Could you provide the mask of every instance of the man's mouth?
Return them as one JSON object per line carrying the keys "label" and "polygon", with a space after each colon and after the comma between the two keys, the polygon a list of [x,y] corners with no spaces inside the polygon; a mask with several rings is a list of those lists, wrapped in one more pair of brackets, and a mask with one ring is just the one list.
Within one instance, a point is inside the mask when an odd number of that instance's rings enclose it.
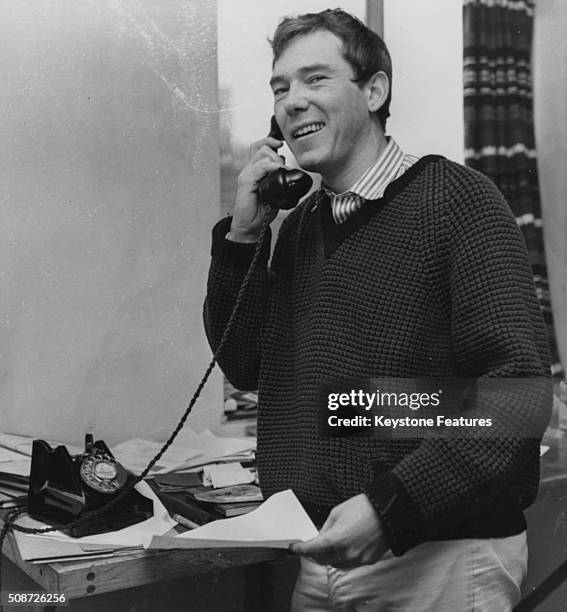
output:
{"label": "man's mouth", "polygon": [[299,139],[306,136],[310,135],[319,131],[326,125],[320,122],[316,122],[314,123],[310,123],[301,127],[292,134],[294,139]]}

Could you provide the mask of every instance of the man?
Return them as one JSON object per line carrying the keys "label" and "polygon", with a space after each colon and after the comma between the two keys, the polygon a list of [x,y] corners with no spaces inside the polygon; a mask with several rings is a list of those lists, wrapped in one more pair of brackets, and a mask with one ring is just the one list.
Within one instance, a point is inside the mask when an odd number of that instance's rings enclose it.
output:
{"label": "man", "polygon": [[[549,367],[545,334],[523,243],[510,210],[491,182],[474,172],[436,155],[417,159],[402,152],[393,139],[385,136],[392,82],[390,57],[382,40],[353,17],[337,9],[282,20],[272,40],[274,113],[285,139],[303,169],[322,174],[322,188],[302,202],[283,222],[269,269],[269,235],[262,247],[228,340],[219,357],[220,365],[236,388],[259,390],[258,463],[261,486],[266,495],[291,487],[321,530],[315,539],[291,547],[303,560],[291,607],[295,610],[506,610],[519,600],[519,587],[526,570],[525,520],[521,511],[534,500],[538,481],[538,442],[548,417],[549,397],[535,384],[518,392],[506,384],[494,394],[480,385],[471,401],[461,407],[463,414],[490,418],[493,436],[398,438],[330,436],[320,429],[321,390],[382,376],[396,380],[453,377],[479,381],[547,378]],[[250,161],[240,174],[233,216],[218,223],[213,232],[212,260],[204,316],[209,342],[216,349],[258,242],[266,205],[258,201],[257,189],[262,177],[284,165],[276,150],[283,143],[269,136],[253,145]]]}

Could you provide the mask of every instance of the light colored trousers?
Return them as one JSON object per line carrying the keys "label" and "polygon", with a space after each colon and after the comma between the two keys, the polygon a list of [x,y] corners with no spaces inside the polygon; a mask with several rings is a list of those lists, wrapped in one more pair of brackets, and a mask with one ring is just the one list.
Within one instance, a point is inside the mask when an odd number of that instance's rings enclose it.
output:
{"label": "light colored trousers", "polygon": [[510,611],[520,601],[520,587],[527,570],[527,552],[526,533],[515,536],[497,539],[472,539],[426,543],[415,547],[399,558],[388,553],[375,564],[346,570],[320,565],[310,559],[302,558],[300,571],[292,600],[292,612],[494,612]]}

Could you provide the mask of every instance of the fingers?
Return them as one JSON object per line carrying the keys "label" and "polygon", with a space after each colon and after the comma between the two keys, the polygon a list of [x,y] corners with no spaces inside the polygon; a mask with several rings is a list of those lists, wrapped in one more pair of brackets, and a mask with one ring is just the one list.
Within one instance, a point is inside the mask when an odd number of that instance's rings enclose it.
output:
{"label": "fingers", "polygon": [[278,169],[284,165],[276,154],[275,159],[270,157],[264,157],[252,162],[245,167],[239,175],[238,182],[240,186],[247,187],[249,191],[255,191],[258,182],[268,173]]}
{"label": "fingers", "polygon": [[[275,138],[267,137],[251,145],[251,159],[242,170],[238,176],[236,197],[233,212],[233,221],[231,227],[232,239],[242,238],[247,240],[251,238],[256,239],[263,219],[265,206],[258,201],[257,192],[258,184],[265,175],[282,167],[285,163],[282,157],[278,155],[276,149],[283,143]],[[277,210],[271,213],[271,221],[276,216]]]}
{"label": "fingers", "polygon": [[281,146],[282,142],[274,138],[267,137],[252,144],[250,148],[251,154],[250,160],[241,173],[239,177],[240,183],[251,188],[255,188],[256,183],[262,179],[266,174],[275,170],[285,165],[285,159],[276,152],[275,148]]}
{"label": "fingers", "polygon": [[283,144],[283,141],[282,141],[269,136],[253,143],[250,147],[250,157],[253,158],[260,149],[268,149],[277,155],[276,150],[280,148]]}
{"label": "fingers", "polygon": [[276,151],[269,147],[265,145],[256,150],[256,151],[251,158],[249,164],[254,165],[266,159],[270,160],[279,166],[285,165],[285,157],[278,155]]}

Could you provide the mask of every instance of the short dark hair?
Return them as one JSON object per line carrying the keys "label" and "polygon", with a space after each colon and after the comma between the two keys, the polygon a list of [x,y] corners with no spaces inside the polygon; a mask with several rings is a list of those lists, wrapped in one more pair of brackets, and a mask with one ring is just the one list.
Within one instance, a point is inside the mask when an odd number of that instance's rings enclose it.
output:
{"label": "short dark hair", "polygon": [[343,57],[351,66],[355,73],[355,80],[359,83],[365,83],[374,74],[379,71],[383,71],[389,79],[389,90],[387,99],[377,113],[379,119],[383,129],[390,114],[389,108],[391,99],[392,65],[390,54],[382,38],[370,29],[357,18],[340,9],[327,9],[317,13],[308,13],[293,17],[285,17],[281,19],[270,42],[273,53],[273,65],[277,61],[291,40],[300,35],[305,35],[321,30],[328,31],[338,37],[343,42]]}

